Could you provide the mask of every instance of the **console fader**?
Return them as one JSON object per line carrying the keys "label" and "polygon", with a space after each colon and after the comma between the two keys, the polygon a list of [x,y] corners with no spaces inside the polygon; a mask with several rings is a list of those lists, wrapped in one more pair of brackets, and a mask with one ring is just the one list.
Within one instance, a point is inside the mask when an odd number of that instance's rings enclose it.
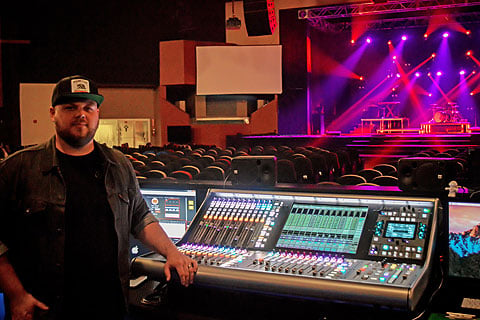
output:
{"label": "console fader", "polygon": [[[270,192],[239,190],[210,190],[186,234],[177,245],[182,252],[198,261],[200,267],[194,283],[236,289],[244,289],[273,294],[291,295],[299,297],[328,299],[382,305],[413,310],[417,304],[426,287],[432,262],[432,246],[435,241],[438,199],[389,196],[314,193]],[[134,272],[156,278],[163,277],[163,259],[159,255],[151,254],[135,259],[133,266]]]}

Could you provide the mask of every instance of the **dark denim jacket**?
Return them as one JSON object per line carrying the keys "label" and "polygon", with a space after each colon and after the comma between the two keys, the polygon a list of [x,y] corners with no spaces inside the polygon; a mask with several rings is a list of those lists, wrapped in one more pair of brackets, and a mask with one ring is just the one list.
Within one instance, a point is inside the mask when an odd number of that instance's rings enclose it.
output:
{"label": "dark denim jacket", "polygon": [[[64,235],[65,222],[64,217],[66,191],[64,182],[59,168],[55,145],[55,136],[48,142],[19,151],[0,163],[0,255],[7,252],[9,259],[26,290],[47,305],[54,306],[61,301],[63,293]],[[125,299],[127,303],[129,272],[129,232],[136,236],[147,224],[158,221],[150,212],[139,190],[138,183],[130,163],[121,152],[95,142],[106,164],[105,183],[108,200],[114,215],[115,228],[118,239],[118,269]]]}

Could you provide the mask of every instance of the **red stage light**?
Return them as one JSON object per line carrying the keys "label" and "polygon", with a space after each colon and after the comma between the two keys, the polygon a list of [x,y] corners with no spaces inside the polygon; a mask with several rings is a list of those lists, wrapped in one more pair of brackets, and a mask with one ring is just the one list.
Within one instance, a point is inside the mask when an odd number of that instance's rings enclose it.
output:
{"label": "red stage light", "polygon": [[350,42],[352,43],[350,44],[354,44],[355,42],[355,40],[353,38]]}
{"label": "red stage light", "polygon": [[468,56],[471,56],[472,55],[472,51],[470,50],[466,52],[467,57]]}
{"label": "red stage light", "polygon": [[428,38],[428,34],[426,32],[424,35],[424,38]]}
{"label": "red stage light", "polygon": [[361,77],[360,75],[359,80],[363,81],[364,79],[362,75]]}
{"label": "red stage light", "polygon": [[434,58],[436,57],[436,53],[432,53],[431,57]]}
{"label": "red stage light", "polygon": [[392,41],[390,39],[387,43],[388,45],[392,45]]}
{"label": "red stage light", "polygon": [[468,29],[465,33],[466,35],[470,35],[471,33],[470,29],[469,31]]}

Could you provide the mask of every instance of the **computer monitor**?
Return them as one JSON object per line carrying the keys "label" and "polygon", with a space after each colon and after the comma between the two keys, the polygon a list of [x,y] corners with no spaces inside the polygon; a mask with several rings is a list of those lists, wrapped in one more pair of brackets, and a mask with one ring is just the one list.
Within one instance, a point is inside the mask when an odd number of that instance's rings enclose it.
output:
{"label": "computer monitor", "polygon": [[448,207],[448,271],[447,292],[444,298],[443,308],[447,311],[465,313],[480,316],[480,293],[478,289],[480,286],[480,203],[469,202],[464,200],[458,202],[454,201],[449,202]]}
{"label": "computer monitor", "polygon": [[190,224],[196,212],[196,191],[191,189],[185,190],[180,189],[178,190],[172,189],[168,190],[164,189],[141,189],[142,194],[153,215],[159,220],[160,224],[173,241],[177,241],[182,238],[186,230]]}
{"label": "computer monitor", "polygon": [[464,202],[449,202],[449,276],[460,278],[480,279],[480,203]]}
{"label": "computer monitor", "polygon": [[[195,216],[196,210],[196,190],[190,189],[165,189],[153,188],[141,188],[140,190],[144,199],[153,215],[158,219],[160,224],[167,234],[170,239],[175,242],[182,238],[186,230]],[[152,250],[136,239],[131,237],[130,242],[130,257],[133,258],[139,256]]]}

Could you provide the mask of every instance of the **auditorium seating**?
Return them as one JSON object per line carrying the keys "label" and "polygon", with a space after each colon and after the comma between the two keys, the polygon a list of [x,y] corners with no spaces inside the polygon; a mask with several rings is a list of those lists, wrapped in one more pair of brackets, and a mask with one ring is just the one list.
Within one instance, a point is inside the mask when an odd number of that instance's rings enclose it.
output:
{"label": "auditorium seating", "polygon": [[[277,160],[277,183],[330,185],[391,186],[398,186],[397,158],[387,163],[379,163],[370,168],[364,168],[360,158],[355,150],[333,150],[312,146],[275,146],[265,145],[228,147],[224,149],[213,146],[168,145],[163,147],[154,147],[141,153],[134,149],[121,149],[132,164],[139,179],[143,180],[156,179],[164,182],[199,181],[231,181],[231,164],[234,157],[239,156],[275,156]],[[455,158],[457,163],[457,171],[465,175],[471,170],[469,162],[469,154],[465,150],[453,149],[441,150],[427,149],[411,155],[411,157],[450,158]]]}

